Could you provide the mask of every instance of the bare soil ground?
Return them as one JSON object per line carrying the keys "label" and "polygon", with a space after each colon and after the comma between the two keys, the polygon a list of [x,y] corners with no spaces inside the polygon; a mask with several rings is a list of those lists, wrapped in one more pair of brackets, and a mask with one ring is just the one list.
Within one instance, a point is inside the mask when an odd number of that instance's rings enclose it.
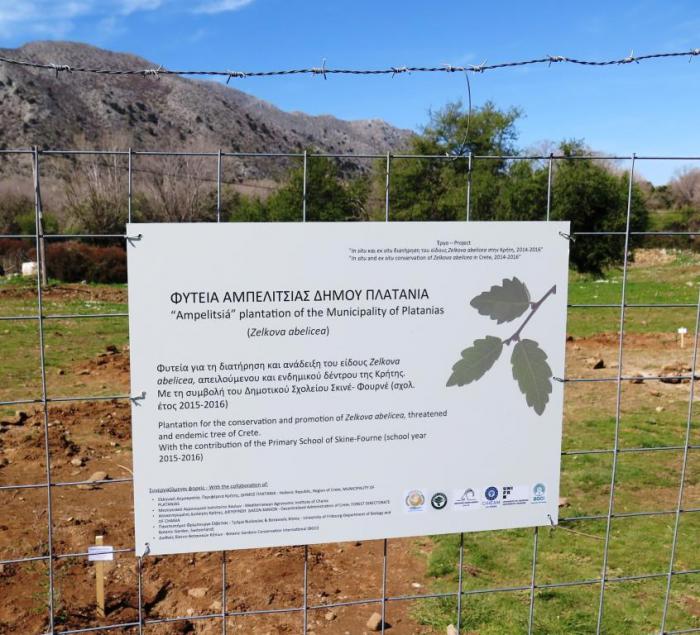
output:
{"label": "bare soil ground", "polygon": [[[55,554],[82,554],[101,532],[106,543],[122,549],[131,549],[134,540],[131,484],[130,405],[125,400],[66,404],[49,407],[49,439],[52,482],[74,483],[88,480],[94,472],[106,472],[111,483],[91,485],[63,485],[52,488],[53,549]],[[269,611],[267,615],[229,618],[229,632],[269,634],[299,632],[302,616],[300,612],[282,614],[273,611],[303,606],[304,547],[286,548],[236,551],[226,553],[226,611]],[[149,619],[192,615],[194,620],[149,627],[148,633],[221,633],[221,619],[195,619],[202,615],[222,611],[224,557],[219,553],[148,558],[144,560],[143,579],[144,616]],[[61,558],[55,561],[56,608],[61,630],[135,621],[138,617],[137,574],[133,552],[117,554],[106,575],[107,618],[97,619],[95,607],[95,568],[83,555]],[[309,547],[308,586],[309,605],[320,606],[330,603],[381,597],[383,542],[373,541]],[[0,633],[41,633],[46,626],[46,596],[48,576],[46,565],[39,562],[4,565],[0,571]],[[0,490],[3,511],[0,517],[0,560],[47,554],[47,497],[45,488]],[[38,407],[5,419],[0,426],[0,485],[45,483],[44,412]],[[430,540],[391,540],[388,553],[391,575],[387,591],[393,596],[426,592],[425,559]],[[382,610],[380,604],[310,611],[309,633],[364,633],[371,613]],[[64,373],[79,379],[88,393],[92,384],[128,385],[128,353],[109,352],[86,364],[80,364]],[[393,602],[386,611],[393,633],[432,633],[410,619],[410,602]],[[124,628],[112,632],[132,632]]]}

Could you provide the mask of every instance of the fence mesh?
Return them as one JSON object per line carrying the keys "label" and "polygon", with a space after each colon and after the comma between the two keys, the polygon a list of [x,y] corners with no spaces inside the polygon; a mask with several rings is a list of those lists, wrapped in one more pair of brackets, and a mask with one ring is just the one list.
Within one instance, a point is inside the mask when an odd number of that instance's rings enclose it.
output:
{"label": "fence mesh", "polygon": [[[303,168],[304,184],[298,217],[300,222],[308,220],[308,163],[320,155],[340,162],[382,162],[385,167],[383,201],[375,197],[374,205],[382,206],[386,223],[392,220],[392,164],[396,161],[465,161],[468,165],[464,187],[464,221],[473,219],[472,168],[481,161],[540,160],[548,166],[547,196],[541,219],[550,220],[554,192],[552,174],[562,156],[531,157],[379,155],[373,156],[257,153],[1,150],[4,162],[15,161],[33,181],[35,232],[0,236],[34,242],[38,261],[35,296],[24,299],[20,314],[0,313],[6,343],[20,328],[27,342],[36,342],[21,353],[35,358],[36,375],[24,382],[24,390],[4,396],[0,409],[36,407],[38,420],[36,444],[42,448],[41,458],[23,466],[21,482],[5,482],[0,471],[0,494],[27,513],[2,518],[3,530],[22,522],[22,540],[2,544],[4,575],[0,577],[5,596],[21,598],[29,592],[13,583],[12,567],[25,567],[37,572],[39,613],[46,618],[42,633],[149,632],[253,632],[251,618],[260,617],[269,628],[284,624],[285,632],[314,633],[320,616],[345,611],[373,609],[382,616],[377,628],[385,633],[398,605],[417,607],[422,603],[447,603],[457,631],[465,634],[471,610],[483,610],[480,600],[505,593],[524,607],[519,632],[538,633],[538,613],[546,614],[551,593],[585,593],[589,607],[588,626],[574,632],[613,633],[606,624],[607,605],[628,597],[622,589],[630,583],[646,583],[658,599],[658,634],[700,632],[690,615],[699,605],[675,596],[676,589],[700,580],[700,561],[688,555],[698,548],[700,504],[695,496],[699,443],[693,412],[700,319],[700,301],[640,301],[630,278],[632,242],[647,237],[693,238],[699,231],[633,231],[631,225],[632,191],[637,164],[653,160],[692,161],[699,157],[613,157],[626,163],[628,186],[625,227],[612,231],[580,231],[570,237],[573,249],[587,249],[590,240],[619,240],[622,259],[618,301],[569,302],[569,317],[593,311],[613,336],[607,342],[617,357],[604,377],[578,373],[556,379],[565,383],[565,442],[562,454],[562,495],[573,510],[577,508],[570,469],[584,461],[591,473],[607,473],[607,487],[596,486],[597,511],[583,514],[562,514],[558,527],[520,531],[515,541],[499,543],[504,557],[517,548],[521,574],[507,577],[482,576],[482,585],[473,584],[469,533],[453,537],[452,585],[427,593],[423,585],[392,581],[392,566],[406,554],[391,549],[401,540],[386,540],[366,545],[359,573],[375,591],[371,594],[337,593],[327,588],[348,572],[330,570],[319,580],[315,574],[330,551],[347,548],[335,545],[269,550],[257,556],[240,552],[153,557],[133,552],[130,509],[122,503],[111,514],[120,519],[121,531],[91,522],[78,535],[84,537],[107,531],[123,540],[114,547],[123,587],[131,586],[135,601],[132,612],[109,611],[106,619],[84,614],[78,627],[65,600],[74,580],[65,563],[86,562],[88,548],[65,529],[64,491],[74,492],[83,507],[100,519],[99,507],[114,505],[113,488],[122,488],[131,500],[129,466],[119,478],[72,478],[63,466],[71,455],[71,435],[58,435],[55,420],[79,404],[93,404],[95,431],[105,429],[105,405],[114,421],[128,419],[128,406],[139,397],[117,383],[68,385],[56,380],[55,352],[70,337],[99,337],[126,329],[127,311],[107,310],[98,302],[85,309],[85,304],[49,302],[41,278],[49,244],[72,238],[124,242],[124,233],[47,233],[43,223],[44,206],[50,209],[50,178],[44,184],[43,167],[52,162],[67,162],[64,168],[90,174],[80,160],[99,157],[112,167],[113,187],[122,198],[121,223],[131,220],[143,173],[159,173],[163,187],[196,173],[189,186],[206,188],[212,200],[211,221],[223,222],[227,177],[235,184],[243,159]],[[675,312],[688,326],[687,366],[673,376],[684,392],[674,394],[686,404],[685,414],[674,421],[673,434],[653,435],[638,445],[625,424],[634,420],[640,377],[627,371],[627,352],[645,347],[648,341],[626,335],[627,325],[638,310],[651,320],[661,311]],[[158,564],[169,561],[177,568],[202,568],[208,577],[219,571],[219,591],[208,609],[164,616],[152,610],[167,580],[153,593],[145,588],[159,578]],[[281,605],[273,597],[262,607],[249,594],[252,587],[270,584],[265,561],[282,557],[292,592]],[[608,415],[609,444],[601,448],[575,413],[591,394]],[[660,456],[674,458],[667,469],[674,487],[655,488],[648,478],[650,463]],[[552,558],[571,559],[570,573],[555,580],[549,571]],[[627,549],[641,549],[634,567],[620,566],[618,550],[627,542]],[[577,558],[580,542],[595,541],[598,562]],[[171,221],[187,222],[186,201],[173,200]],[[664,526],[665,540],[658,542],[643,541],[653,524]],[[669,378],[658,371],[643,377],[646,387]],[[697,563],[697,568],[677,567],[681,550],[684,562]],[[13,360],[4,351],[2,363],[12,370]],[[575,631],[563,624],[561,632]]]}

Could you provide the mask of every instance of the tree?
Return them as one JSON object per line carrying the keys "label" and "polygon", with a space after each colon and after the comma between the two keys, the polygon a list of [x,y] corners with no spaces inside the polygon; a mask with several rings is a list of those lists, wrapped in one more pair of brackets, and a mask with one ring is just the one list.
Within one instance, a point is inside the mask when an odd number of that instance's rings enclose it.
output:
{"label": "tree", "polygon": [[222,188],[221,199],[221,208],[222,218],[226,219],[230,222],[266,222],[270,220],[268,210],[265,202],[259,197],[248,197],[228,186]]}
{"label": "tree", "polygon": [[[558,161],[554,176],[551,218],[571,220],[571,232],[624,232],[626,228],[627,207],[629,187],[629,173],[616,174],[594,160],[574,158],[578,155],[590,153],[580,141],[562,142],[560,152],[569,158]],[[577,270],[600,274],[604,268],[622,262],[624,255],[624,236],[594,236],[581,236],[571,252],[571,262]],[[630,230],[643,231],[648,225],[648,212],[641,189],[634,183],[631,191],[630,218]]]}
{"label": "tree", "polygon": [[545,220],[548,182],[548,169],[528,160],[519,160],[513,162],[508,172],[507,178],[502,179],[500,186],[497,200],[495,217],[501,220]]}
{"label": "tree", "polygon": [[675,177],[670,184],[670,188],[673,195],[675,206],[679,208],[690,207],[700,209],[700,168],[695,168],[685,167],[678,171]]}
{"label": "tree", "polygon": [[[453,220],[465,218],[467,182],[469,177],[468,154],[497,157],[516,154],[517,131],[515,123],[522,113],[517,109],[500,110],[488,101],[483,107],[474,109],[470,116],[459,102],[454,102],[435,112],[431,112],[429,122],[422,132],[411,140],[409,153],[419,155],[443,155],[446,159],[397,159],[392,162],[391,185],[391,217],[398,220]],[[501,158],[476,160],[472,162],[471,219],[490,218],[494,216],[500,181],[507,174],[507,161]],[[383,168],[377,165],[377,172],[381,174]]]}
{"label": "tree", "polygon": [[65,211],[69,221],[77,232],[91,234],[113,234],[123,233],[127,218],[127,183],[120,165],[120,158],[116,156],[106,157],[99,155],[87,155],[71,163],[64,173],[66,204]]}
{"label": "tree", "polygon": [[142,158],[139,163],[145,166],[139,168],[140,184],[145,193],[136,200],[133,207],[134,217],[141,221],[188,222],[216,221],[216,209],[215,186],[210,166],[207,165],[203,157],[181,156],[158,157],[158,161],[147,162]]}
{"label": "tree", "polygon": [[[311,221],[353,221],[363,219],[369,189],[359,181],[365,177],[360,177],[348,182],[343,181],[334,162],[324,157],[309,157],[307,163],[306,188],[306,220]],[[266,220],[277,221],[302,221],[304,182],[303,166],[291,170],[286,184],[268,198],[264,205],[267,215]]]}
{"label": "tree", "polygon": [[[440,155],[445,158],[396,159],[392,164],[390,199],[391,218],[398,220],[455,220],[465,218],[468,163],[465,159],[469,152],[482,158],[472,160],[471,219],[508,220],[542,220],[546,218],[549,168],[546,163],[518,158],[516,123],[521,114],[516,108],[502,111],[489,102],[468,115],[458,102],[431,114],[429,124],[411,141],[411,152],[420,155]],[[610,161],[578,158],[592,153],[581,141],[569,141],[559,145],[559,153],[569,158],[554,161],[550,219],[570,219],[573,232],[625,232],[629,174],[619,172]],[[599,273],[606,267],[623,261],[623,239],[619,236],[592,236],[582,238],[571,250],[571,264],[580,271]],[[632,189],[631,212],[631,229],[637,231],[647,228],[648,213],[641,190],[635,182]],[[383,175],[383,167],[377,164],[378,182]]]}
{"label": "tree", "polygon": [[[590,155],[591,151],[580,140],[561,143],[558,153],[570,158],[554,161],[553,166],[553,179],[550,218],[554,220],[570,220],[572,232],[624,232],[626,228],[626,217],[629,186],[629,173],[612,170],[614,166],[604,160],[582,159],[580,155]],[[546,216],[548,166],[536,164],[533,160],[514,161],[500,187],[496,217],[500,220],[544,220]],[[624,236],[596,236],[581,236],[580,241],[571,248],[571,264],[579,271],[600,274],[605,267],[621,262],[624,255]],[[640,231],[646,229],[648,221],[647,199],[640,186],[634,183],[632,189],[631,214],[631,231]]]}

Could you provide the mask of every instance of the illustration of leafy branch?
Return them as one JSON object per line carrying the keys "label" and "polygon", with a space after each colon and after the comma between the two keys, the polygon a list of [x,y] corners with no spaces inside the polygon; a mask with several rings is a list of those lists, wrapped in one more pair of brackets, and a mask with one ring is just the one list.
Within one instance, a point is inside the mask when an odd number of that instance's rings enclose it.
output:
{"label": "illustration of leafy branch", "polygon": [[529,339],[521,339],[521,333],[549,296],[556,293],[556,285],[552,286],[538,301],[532,302],[528,287],[515,276],[511,279],[503,279],[502,285],[493,285],[490,289],[478,295],[471,300],[470,305],[479,312],[500,324],[514,321],[525,313],[529,308],[529,313],[514,333],[505,339],[490,335],[482,339],[475,340],[471,346],[462,351],[460,360],[453,365],[452,373],[447,382],[447,386],[464,386],[480,379],[492,367],[502,354],[504,346],[514,345],[511,356],[512,374],[525,398],[527,403],[538,415],[542,415],[547,405],[552,388],[552,371],[547,361],[547,356],[536,341]]}

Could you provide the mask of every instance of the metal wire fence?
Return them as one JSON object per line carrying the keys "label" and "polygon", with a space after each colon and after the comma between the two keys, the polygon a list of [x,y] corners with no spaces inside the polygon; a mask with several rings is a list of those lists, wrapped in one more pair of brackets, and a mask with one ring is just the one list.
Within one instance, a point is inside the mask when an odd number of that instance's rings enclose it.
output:
{"label": "metal wire fence", "polygon": [[0,62],[8,65],[26,67],[54,73],[58,77],[59,73],[78,73],[109,76],[127,76],[158,77],[171,75],[226,78],[227,85],[233,79],[243,79],[249,77],[273,77],[301,75],[312,75],[321,76],[326,80],[328,75],[355,75],[394,76],[413,73],[481,73],[489,71],[539,65],[566,64],[579,66],[600,67],[635,64],[652,60],[670,60],[676,58],[687,58],[689,62],[700,54],[700,48],[693,48],[688,50],[650,53],[637,55],[632,51],[625,57],[601,60],[584,59],[560,55],[545,55],[537,58],[490,63],[485,60],[479,65],[459,65],[445,64],[438,66],[427,65],[401,66],[368,69],[350,68],[327,68],[325,57],[320,67],[299,68],[295,69],[251,70],[246,71],[236,70],[167,69],[161,66],[150,68],[101,68],[89,67],[73,64],[46,62],[0,56]]}
{"label": "metal wire fence", "polygon": [[[676,569],[680,519],[700,512],[700,507],[684,506],[690,452],[700,449],[693,441],[693,415],[700,322],[700,302],[629,303],[628,298],[628,277],[631,261],[630,253],[632,237],[700,235],[698,231],[631,231],[633,185],[637,164],[646,161],[695,161],[700,157],[651,156],[603,157],[596,155],[573,159],[627,161],[628,191],[624,231],[581,231],[567,238],[618,236],[624,241],[620,303],[569,303],[569,310],[617,309],[617,375],[603,378],[568,376],[555,379],[570,386],[595,381],[615,386],[613,442],[611,446],[563,450],[562,457],[611,456],[606,513],[561,517],[559,524],[575,532],[577,525],[595,520],[604,523],[600,574],[594,577],[548,582],[538,580],[540,529],[533,528],[529,583],[476,589],[465,588],[465,534],[459,536],[458,579],[455,591],[435,593],[389,594],[391,571],[388,540],[383,541],[381,563],[381,592],[379,596],[315,604],[309,594],[309,547],[303,547],[303,593],[300,605],[286,608],[232,610],[231,601],[236,592],[227,575],[227,565],[236,561],[236,552],[221,552],[221,609],[202,615],[174,615],[166,617],[148,617],[144,608],[143,573],[147,555],[137,553],[128,545],[116,545],[115,553],[134,558],[138,603],[138,619],[83,628],[64,628],[57,619],[55,570],[58,562],[68,558],[87,558],[88,552],[63,553],[56,549],[52,499],[57,488],[99,485],[109,487],[133,481],[130,477],[94,481],[56,480],[52,473],[52,451],[49,435],[51,405],[64,403],[111,401],[138,402],[139,395],[125,394],[63,396],[49,392],[47,378],[45,322],[72,319],[82,320],[127,318],[127,312],[53,313],[46,310],[40,272],[36,284],[36,313],[0,316],[0,322],[34,321],[38,328],[40,393],[28,398],[18,398],[0,402],[0,407],[34,405],[42,412],[45,477],[41,482],[0,484],[0,491],[34,490],[45,491],[47,513],[45,550],[32,555],[0,560],[0,565],[45,562],[48,572],[46,635],[110,631],[117,629],[141,634],[151,625],[190,622],[220,623],[221,633],[227,633],[229,619],[257,615],[300,614],[303,635],[309,633],[309,615],[314,611],[353,606],[377,607],[381,614],[381,633],[385,631],[388,605],[448,598],[456,603],[454,623],[458,632],[463,632],[463,617],[468,599],[475,595],[521,592],[529,595],[526,633],[535,633],[539,594],[551,589],[597,587],[596,634],[605,633],[606,592],[613,584],[654,579],[663,583],[663,607],[658,633],[667,635],[700,631],[700,626],[668,631],[667,625],[672,586],[677,580],[700,573],[700,568]],[[690,383],[683,443],[628,448],[620,443],[623,387],[639,377],[624,373],[627,311],[641,308],[670,310],[695,309],[690,372],[676,376]],[[2,156],[30,159],[32,168],[35,209],[35,232],[31,234],[5,234],[0,237],[34,240],[41,272],[44,241],[77,238],[127,240],[125,234],[44,233],[42,220],[41,165],[48,158],[92,155],[125,157],[127,162],[127,195],[125,221],[132,221],[135,163],[144,157],[195,156],[211,161],[216,178],[216,221],[222,223],[222,162],[228,158],[268,158],[297,160],[303,167],[303,193],[299,211],[299,222],[307,221],[307,167],[312,158],[383,161],[385,166],[384,221],[392,222],[391,193],[392,163],[397,160],[466,161],[468,165],[463,220],[470,221],[472,202],[472,168],[480,161],[541,160],[548,166],[546,208],[542,210],[542,220],[550,220],[553,192],[553,170],[557,161],[573,158],[551,154],[543,156],[469,156],[453,157],[402,154],[362,155],[294,153],[158,152],[95,150],[0,150]],[[681,456],[678,484],[672,500],[658,501],[664,508],[624,512],[615,509],[619,461],[626,454],[678,452]],[[613,521],[644,517],[664,517],[673,530],[664,568],[632,575],[616,575],[609,565]],[[645,376],[643,381],[662,381],[664,375]],[[566,399],[576,399],[568,390]],[[649,549],[661,549],[656,545],[649,545]]]}

